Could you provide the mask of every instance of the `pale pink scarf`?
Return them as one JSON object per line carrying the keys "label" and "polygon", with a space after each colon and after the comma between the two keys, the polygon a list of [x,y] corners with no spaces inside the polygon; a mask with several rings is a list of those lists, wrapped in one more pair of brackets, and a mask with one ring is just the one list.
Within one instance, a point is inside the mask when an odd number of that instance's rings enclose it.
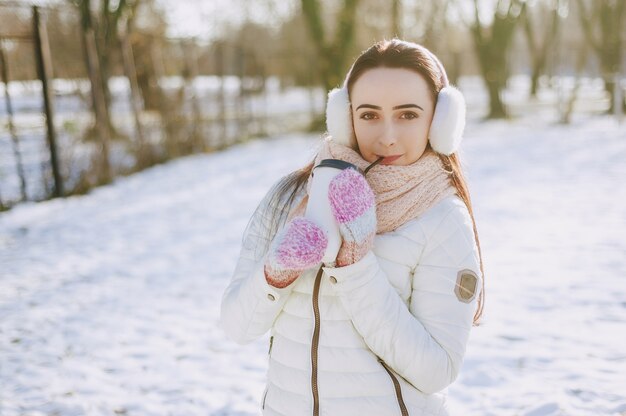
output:
{"label": "pale pink scarf", "polygon": [[[366,179],[375,194],[377,223],[377,234],[388,232],[396,229],[410,220],[419,216],[446,197],[455,194],[456,190],[450,178],[450,173],[446,171],[438,155],[433,150],[427,150],[417,161],[412,164],[404,166],[384,165],[379,164],[370,169],[366,175]],[[315,166],[323,159],[340,159],[353,164],[363,171],[372,163],[363,159],[359,153],[351,148],[336,143],[326,137],[315,159]],[[309,196],[305,196],[292,215],[303,213]],[[307,194],[311,182],[310,177],[307,186]]]}

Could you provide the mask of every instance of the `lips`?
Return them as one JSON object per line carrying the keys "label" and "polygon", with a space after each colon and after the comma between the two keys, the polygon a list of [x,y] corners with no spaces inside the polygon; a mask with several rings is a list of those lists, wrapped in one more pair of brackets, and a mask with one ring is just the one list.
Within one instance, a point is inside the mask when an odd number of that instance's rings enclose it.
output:
{"label": "lips", "polygon": [[[403,155],[394,155],[392,156],[387,156],[379,163],[384,164],[390,164],[402,156]],[[379,157],[381,157],[380,155]]]}

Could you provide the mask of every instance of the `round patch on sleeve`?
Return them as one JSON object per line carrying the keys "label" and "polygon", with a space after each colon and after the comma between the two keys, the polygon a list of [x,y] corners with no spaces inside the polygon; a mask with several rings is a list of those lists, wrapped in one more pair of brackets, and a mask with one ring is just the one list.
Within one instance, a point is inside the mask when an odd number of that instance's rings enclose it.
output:
{"label": "round patch on sleeve", "polygon": [[475,272],[469,269],[465,269],[458,272],[457,278],[455,286],[455,293],[459,301],[466,303],[471,302],[475,298],[477,290],[477,286],[478,278]]}

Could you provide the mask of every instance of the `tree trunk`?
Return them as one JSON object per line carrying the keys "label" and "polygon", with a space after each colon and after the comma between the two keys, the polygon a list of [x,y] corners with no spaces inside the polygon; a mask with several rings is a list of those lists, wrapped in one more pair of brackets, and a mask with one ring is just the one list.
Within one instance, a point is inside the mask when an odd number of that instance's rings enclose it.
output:
{"label": "tree trunk", "polygon": [[111,121],[110,111],[112,98],[110,90],[108,85],[108,81],[113,71],[111,56],[121,51],[117,38],[117,28],[118,22],[124,11],[136,6],[138,2],[129,5],[126,0],[120,0],[116,3],[105,0],[100,3],[100,14],[95,23],[92,17],[91,6],[91,0],[76,0],[73,2],[78,8],[80,12],[83,34],[92,29],[96,43],[97,58],[100,75],[99,80],[105,104],[105,120],[111,137],[117,137],[121,136]]}
{"label": "tree trunk", "polygon": [[[329,44],[325,39],[325,32],[320,13],[320,5],[317,0],[301,0],[302,12],[307,22],[312,39],[316,49],[319,66],[319,78],[326,91],[340,85],[343,81],[348,53],[354,42],[354,38],[356,15],[356,10],[359,0],[344,0],[343,5],[338,17],[338,24],[334,40]],[[309,130],[316,131],[325,129],[325,116],[321,114],[312,121]]]}
{"label": "tree trunk", "polygon": [[[591,11],[586,10],[583,0],[578,0],[578,10],[581,23],[587,40],[598,57],[606,90],[610,98],[610,103],[607,113],[612,113],[614,109],[614,80],[615,74],[621,73],[621,65],[623,49],[622,35],[624,24],[624,17],[626,13],[626,1],[622,0],[614,1],[601,0],[591,2]],[[594,28],[599,28],[599,37],[597,38],[594,33]]]}
{"label": "tree trunk", "polygon": [[489,119],[495,119],[506,118],[508,115],[503,103],[501,99],[500,92],[503,87],[496,82],[492,81],[487,81],[487,88],[489,93],[490,109],[488,116]]}
{"label": "tree trunk", "polygon": [[344,0],[342,9],[340,10],[338,18],[338,25],[334,40],[330,42],[325,41],[325,32],[320,13],[320,3],[316,0],[301,0],[302,7],[302,11],[307,22],[311,36],[315,46],[320,64],[320,78],[326,90],[328,90],[338,85],[343,79],[347,58],[348,52],[353,45],[355,28],[356,10],[359,0]]}
{"label": "tree trunk", "polygon": [[535,97],[537,96],[538,86],[538,81],[540,76],[540,72],[537,66],[533,66],[533,69],[531,75],[531,82],[530,95],[531,97]]}
{"label": "tree trunk", "polygon": [[[535,33],[538,29],[533,26],[529,9],[524,7],[524,12],[522,16],[531,62],[532,71],[531,74],[531,84],[530,95],[536,98],[539,77],[544,73],[547,62],[548,53],[551,49],[555,42],[558,34],[560,18],[558,12],[560,6],[558,0],[552,11],[552,18],[546,29],[546,33],[541,36],[542,41],[535,42]],[[544,42],[539,45],[535,43]]]}
{"label": "tree trunk", "polygon": [[[481,69],[481,73],[489,94],[490,108],[487,118],[503,118],[507,117],[506,109],[501,99],[500,92],[505,87],[509,72],[507,63],[506,54],[511,43],[516,23],[524,10],[524,5],[514,0],[510,4],[506,14],[501,14],[500,1],[494,13],[492,25],[486,30],[481,24],[479,17],[479,11],[478,0],[474,0],[475,21],[471,27],[475,48]],[[515,6],[521,7],[516,10]]]}
{"label": "tree trunk", "polygon": [[401,20],[402,13],[401,10],[401,0],[392,0],[392,8],[391,15],[392,13],[391,35],[392,37],[396,36],[400,38],[402,37]]}

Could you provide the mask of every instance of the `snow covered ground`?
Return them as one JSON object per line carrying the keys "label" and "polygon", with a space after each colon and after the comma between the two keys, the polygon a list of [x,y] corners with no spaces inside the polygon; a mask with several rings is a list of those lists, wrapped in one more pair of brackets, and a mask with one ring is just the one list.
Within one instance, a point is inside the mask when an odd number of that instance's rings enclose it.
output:
{"label": "snow covered ground", "polygon": [[[0,216],[0,416],[81,415],[259,415],[267,361],[268,336],[242,347],[226,339],[217,325],[221,295],[234,268],[244,227],[257,203],[277,177],[303,165],[312,155],[319,136],[294,135],[247,143],[215,154],[186,157],[116,181],[85,196],[19,205]],[[557,126],[529,117],[517,122],[472,123],[468,126],[463,153],[472,193],[486,270],[486,310],[482,326],[474,328],[461,376],[449,389],[449,401],[455,415],[503,416],[626,415],[626,353],[623,337],[626,321],[626,128],[604,118],[577,120],[570,126]]]}

